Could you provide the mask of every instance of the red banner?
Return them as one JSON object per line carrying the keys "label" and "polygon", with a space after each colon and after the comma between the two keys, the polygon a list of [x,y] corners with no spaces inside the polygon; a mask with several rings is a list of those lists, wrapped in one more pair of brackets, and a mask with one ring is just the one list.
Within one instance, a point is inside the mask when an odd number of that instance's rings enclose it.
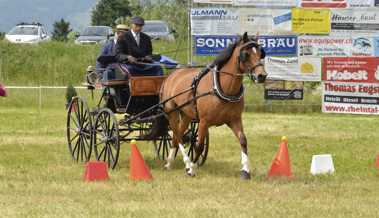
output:
{"label": "red banner", "polygon": [[322,8],[346,8],[347,6],[347,0],[301,0],[301,7],[305,7]]}
{"label": "red banner", "polygon": [[333,81],[344,82],[367,83],[379,83],[379,57],[327,57],[323,59],[322,72],[322,81]]}
{"label": "red banner", "polygon": [[375,57],[328,57],[323,59],[322,79],[323,95],[322,111],[326,113],[341,113],[364,114],[372,114],[379,115],[379,58]]}

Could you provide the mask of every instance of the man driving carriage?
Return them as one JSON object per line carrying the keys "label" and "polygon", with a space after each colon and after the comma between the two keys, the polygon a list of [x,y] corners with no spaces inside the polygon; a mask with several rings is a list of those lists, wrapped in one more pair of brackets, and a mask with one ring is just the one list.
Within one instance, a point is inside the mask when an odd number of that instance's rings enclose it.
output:
{"label": "man driving carriage", "polygon": [[146,34],[142,32],[143,27],[145,23],[143,18],[139,17],[133,17],[132,20],[132,28],[119,38],[116,45],[116,58],[117,62],[122,63],[127,63],[126,67],[131,74],[137,76],[143,75],[146,76],[158,76],[163,75],[163,69],[159,66],[153,64],[152,45],[151,38]]}

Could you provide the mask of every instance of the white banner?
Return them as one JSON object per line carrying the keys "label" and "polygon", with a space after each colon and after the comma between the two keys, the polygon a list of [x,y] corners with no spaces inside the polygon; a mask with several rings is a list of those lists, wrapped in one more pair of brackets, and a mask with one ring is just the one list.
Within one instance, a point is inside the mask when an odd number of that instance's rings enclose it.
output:
{"label": "white banner", "polygon": [[373,7],[374,5],[374,1],[376,0],[348,0],[348,3],[349,7]]}
{"label": "white banner", "polygon": [[236,9],[228,8],[195,8],[191,10],[191,23],[192,35],[232,35],[241,34],[240,19]]}
{"label": "white banner", "polygon": [[351,56],[351,48],[353,45],[353,41],[349,35],[343,36],[300,36],[298,39],[299,52],[299,56],[321,56],[319,57],[326,56]]}
{"label": "white banner", "polygon": [[321,81],[321,59],[316,57],[299,58],[297,57],[266,57],[265,62],[265,67],[268,74],[268,79],[276,80],[297,81]]}
{"label": "white banner", "polygon": [[366,32],[379,30],[379,8],[367,8],[365,9],[336,9],[332,10],[331,25],[332,31],[364,31]]}
{"label": "white banner", "polygon": [[322,83],[323,90],[322,101],[322,111],[325,113],[339,113],[362,114],[370,114],[379,115],[379,84],[375,83],[356,83],[342,82],[326,81]]}
{"label": "white banner", "polygon": [[353,39],[352,48],[352,52],[351,56],[374,56],[374,38],[371,36],[367,36],[354,34]]}
{"label": "white banner", "polygon": [[288,10],[283,9],[281,10],[273,10],[271,11],[273,24],[273,33],[278,34],[292,34],[292,21],[291,23],[292,14],[290,9]]}
{"label": "white banner", "polygon": [[266,57],[265,60],[265,67],[268,74],[268,79],[277,80],[288,80],[297,81],[301,80],[299,77],[299,69],[298,58],[296,57]]}
{"label": "white banner", "polygon": [[241,29],[240,31],[241,33],[246,31],[250,33],[254,33],[258,32],[261,34],[273,34],[271,33],[280,34],[286,34],[291,32],[291,10],[287,9],[273,9],[251,8],[241,8],[237,10],[240,17],[241,24],[240,25]]}
{"label": "white banner", "polygon": [[272,33],[273,27],[273,17],[271,12],[272,11],[267,9],[249,8],[242,8],[238,10],[238,11],[241,21],[241,32],[245,32],[252,33],[254,34],[258,32],[264,34]]}
{"label": "white banner", "polygon": [[233,4],[237,6],[246,6],[265,7],[283,7],[287,8],[296,7],[297,5],[297,0],[233,0]]}
{"label": "white banner", "polygon": [[303,82],[304,81],[321,81],[321,57],[299,57],[299,62],[300,74]]}

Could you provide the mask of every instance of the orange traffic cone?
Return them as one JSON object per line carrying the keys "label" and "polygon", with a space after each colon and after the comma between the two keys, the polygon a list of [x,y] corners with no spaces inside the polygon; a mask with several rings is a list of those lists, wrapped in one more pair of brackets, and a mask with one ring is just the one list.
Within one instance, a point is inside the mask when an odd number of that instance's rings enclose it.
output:
{"label": "orange traffic cone", "polygon": [[288,151],[288,141],[287,139],[284,135],[281,140],[280,148],[279,149],[271,166],[271,168],[268,173],[268,177],[282,176],[287,177],[291,177],[292,175],[291,171],[290,162]]}
{"label": "orange traffic cone", "polygon": [[376,168],[379,168],[379,154],[376,159]]}
{"label": "orange traffic cone", "polygon": [[153,178],[147,165],[146,165],[144,160],[136,145],[136,141],[132,139],[131,144],[131,148],[130,167],[130,179],[135,180],[144,180],[149,181],[147,180],[152,180]]}
{"label": "orange traffic cone", "polygon": [[97,161],[93,162],[89,162],[86,164],[86,168],[84,176],[84,180],[88,182],[95,181],[101,181],[106,180],[109,178],[107,168],[107,164],[104,162]]}

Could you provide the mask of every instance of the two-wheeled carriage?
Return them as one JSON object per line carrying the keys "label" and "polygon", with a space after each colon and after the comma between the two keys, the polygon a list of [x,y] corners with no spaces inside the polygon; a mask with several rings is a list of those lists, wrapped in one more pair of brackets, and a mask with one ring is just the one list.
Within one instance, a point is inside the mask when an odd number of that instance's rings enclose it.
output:
{"label": "two-wheeled carriage", "polygon": [[[68,149],[74,161],[81,162],[86,162],[90,160],[93,153],[96,160],[107,162],[109,168],[115,169],[119,158],[121,143],[133,140],[142,141],[147,140],[153,143],[156,157],[162,160],[167,158],[171,144],[172,136],[172,132],[168,131],[162,136],[147,139],[144,137],[152,128],[154,118],[158,116],[163,116],[161,108],[162,103],[159,98],[159,92],[162,84],[166,77],[164,76],[131,76],[126,72],[120,72],[124,75],[125,79],[117,79],[104,81],[100,79],[100,74],[94,71],[87,71],[86,82],[87,87],[92,90],[97,87],[101,87],[103,91],[97,106],[90,108],[85,100],[81,97],[73,97],[68,107],[67,122],[67,131]],[[193,120],[184,137],[185,145],[187,149],[188,155],[192,160],[195,158],[195,147],[197,138],[198,124],[197,120]],[[207,135],[204,148],[197,163],[199,165],[203,165],[207,159],[209,140]]]}

